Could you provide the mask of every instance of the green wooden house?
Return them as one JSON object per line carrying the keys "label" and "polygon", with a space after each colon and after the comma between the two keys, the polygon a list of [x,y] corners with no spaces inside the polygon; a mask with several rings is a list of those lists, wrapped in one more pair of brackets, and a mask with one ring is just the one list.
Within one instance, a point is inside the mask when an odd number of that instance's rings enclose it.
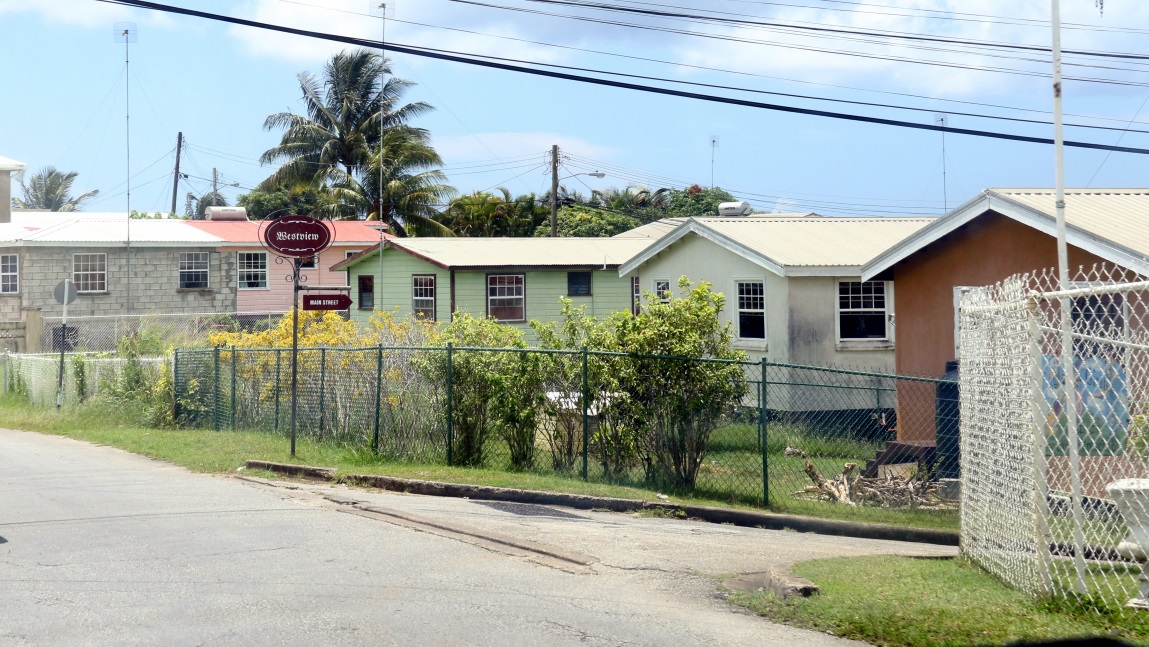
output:
{"label": "green wooden house", "polygon": [[465,312],[525,328],[529,320],[551,321],[559,319],[561,297],[569,298],[577,305],[586,305],[587,313],[602,318],[617,310],[633,310],[640,286],[628,275],[620,275],[618,267],[653,242],[648,238],[393,238],[373,246],[335,265],[332,270],[348,271],[353,302],[351,319],[366,322],[376,309],[416,315],[439,322],[449,322],[453,312]]}

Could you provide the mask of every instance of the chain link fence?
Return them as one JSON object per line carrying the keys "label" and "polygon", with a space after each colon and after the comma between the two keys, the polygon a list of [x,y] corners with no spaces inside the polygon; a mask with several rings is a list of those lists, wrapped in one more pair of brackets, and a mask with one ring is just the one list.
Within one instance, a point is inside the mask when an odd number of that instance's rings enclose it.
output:
{"label": "chain link fence", "polygon": [[1145,609],[1149,604],[1138,592],[1144,546],[1149,546],[1149,477],[1149,283],[1129,273],[1096,267],[1077,276],[1067,290],[1060,290],[1057,277],[1048,273],[1013,277],[997,285],[967,291],[962,297],[960,313],[961,400],[963,481],[961,523],[964,553],[1009,584],[1039,596],[1063,597],[1118,610],[1137,595]]}
{"label": "chain link fence", "polygon": [[63,364],[59,354],[25,354],[3,353],[0,357],[0,393],[23,396],[37,406],[56,406],[58,388],[62,385],[61,406],[73,406],[91,398],[120,394],[128,390],[155,383],[167,358],[158,357],[129,358],[108,356],[92,353],[65,353]]}
{"label": "chain link fence", "polygon": [[284,313],[172,313],[68,317],[66,332],[61,317],[43,317],[42,348],[56,353],[62,349],[67,352],[115,352],[124,337],[134,336],[142,340],[149,351],[160,354],[171,348],[210,347],[209,334],[218,331],[239,332],[254,332],[274,329]]}
{"label": "chain link fence", "polygon": [[[937,387],[954,385],[939,379],[907,378],[870,372],[784,364],[562,350],[379,346],[363,348],[307,348],[299,351],[295,407],[293,413],[291,349],[214,348],[177,351],[172,359],[177,418],[182,424],[215,429],[255,429],[289,434],[294,416],[296,435],[343,444],[357,451],[376,452],[390,459],[560,474],[739,503],[799,511],[814,506],[868,507],[956,514],[956,502],[942,500],[937,491],[938,454],[931,445],[897,442],[897,420],[928,420],[932,430],[937,412]],[[904,385],[929,387],[901,393]]]}

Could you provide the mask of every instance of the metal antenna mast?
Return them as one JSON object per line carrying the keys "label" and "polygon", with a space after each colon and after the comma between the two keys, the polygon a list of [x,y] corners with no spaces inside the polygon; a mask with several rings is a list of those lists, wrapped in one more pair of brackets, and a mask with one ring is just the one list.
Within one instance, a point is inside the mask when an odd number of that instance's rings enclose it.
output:
{"label": "metal antenna mast", "polygon": [[719,145],[719,135],[710,135],[710,143],[712,151],[711,156],[711,177],[710,188],[714,188],[715,184],[714,177],[715,155],[716,149]]}
{"label": "metal antenna mast", "polygon": [[125,46],[125,133],[126,167],[126,206],[128,217],[126,224],[127,269],[126,294],[126,310],[131,313],[132,307],[132,260],[131,237],[131,202],[130,127],[130,66],[129,47],[130,43],[137,42],[137,31],[136,24],[131,22],[114,23],[114,36],[115,42],[123,42]]}
{"label": "metal antenna mast", "polygon": [[[384,176],[383,153],[383,139],[386,113],[385,108],[385,85],[387,68],[385,51],[385,34],[386,20],[389,16],[389,11],[393,13],[395,0],[390,0],[390,3],[378,0],[370,0],[370,14],[381,19],[381,32],[380,49],[381,59],[379,95],[380,99],[379,110],[379,197],[378,212],[377,216],[380,224],[380,231],[382,232],[384,200]],[[380,269],[380,282],[382,279],[382,270]],[[382,253],[380,248],[380,259],[382,259]]]}
{"label": "metal antenna mast", "polygon": [[[942,159],[943,181],[943,199],[944,211],[948,213],[948,189],[947,184],[946,161],[945,136],[944,129],[941,133]],[[935,124],[943,127],[948,126],[948,115],[938,113],[935,117]]]}

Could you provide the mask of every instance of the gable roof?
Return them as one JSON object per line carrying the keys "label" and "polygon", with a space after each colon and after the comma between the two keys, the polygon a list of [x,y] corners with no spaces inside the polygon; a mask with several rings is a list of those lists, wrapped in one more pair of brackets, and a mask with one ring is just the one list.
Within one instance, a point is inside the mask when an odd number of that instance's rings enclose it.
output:
{"label": "gable roof", "polygon": [[[1149,275],[1149,189],[1066,189],[1066,232],[1068,244],[1087,251],[1116,264]],[[931,244],[991,210],[1051,236],[1056,236],[1055,192],[1050,189],[986,189],[980,194],[877,256],[862,268],[863,279],[869,279],[884,272]]]}
{"label": "gable roof", "polygon": [[[229,221],[187,220],[186,225],[218,237],[225,243],[261,245],[257,235],[262,221]],[[334,228],[333,246],[356,245],[380,241],[380,230],[361,221],[325,221]],[[392,235],[384,233],[384,238]]]}
{"label": "gable roof", "polygon": [[[569,267],[613,269],[650,244],[650,239],[590,238],[515,238],[418,237],[414,238],[391,238],[385,241],[386,246],[422,259],[443,269],[526,268],[554,268]],[[377,244],[333,266],[331,270],[342,270],[374,254],[380,245]]]}
{"label": "gable roof", "polygon": [[731,218],[690,218],[622,265],[618,270],[623,274],[633,271],[690,233],[710,241],[780,276],[832,276],[859,273],[862,265],[887,248],[932,222],[933,218],[822,218],[799,214],[787,216],[754,216]]}

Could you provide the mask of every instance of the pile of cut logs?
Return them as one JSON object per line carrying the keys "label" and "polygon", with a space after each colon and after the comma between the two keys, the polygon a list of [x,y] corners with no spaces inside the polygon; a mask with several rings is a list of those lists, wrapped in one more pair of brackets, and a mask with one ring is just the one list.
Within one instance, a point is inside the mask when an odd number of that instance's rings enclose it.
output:
{"label": "pile of cut logs", "polygon": [[[826,478],[809,460],[805,460],[804,469],[814,484],[793,494],[811,496],[819,500],[835,502],[851,506],[865,505],[881,507],[914,508],[942,508],[951,506],[939,498],[936,482],[916,475],[899,476],[890,473],[883,477],[869,478],[862,477],[856,463],[845,463],[840,474],[831,479]],[[806,457],[804,452],[788,447],[785,455]]]}

